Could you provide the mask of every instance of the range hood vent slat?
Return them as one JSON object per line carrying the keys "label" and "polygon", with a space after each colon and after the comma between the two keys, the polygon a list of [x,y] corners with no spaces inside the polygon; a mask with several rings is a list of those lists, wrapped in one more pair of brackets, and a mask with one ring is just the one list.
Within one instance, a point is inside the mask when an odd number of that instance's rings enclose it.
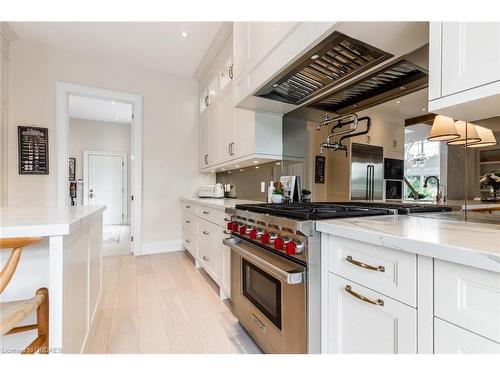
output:
{"label": "range hood vent slat", "polygon": [[338,32],[333,32],[330,36],[309,51],[296,62],[255,94],[257,96],[288,103],[299,105],[339,84],[392,57],[392,55],[367,44]]}

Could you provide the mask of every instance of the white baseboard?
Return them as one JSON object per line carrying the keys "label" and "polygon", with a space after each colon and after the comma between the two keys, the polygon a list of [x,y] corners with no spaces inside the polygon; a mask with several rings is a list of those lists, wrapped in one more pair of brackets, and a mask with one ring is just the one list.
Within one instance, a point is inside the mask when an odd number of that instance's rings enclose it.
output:
{"label": "white baseboard", "polygon": [[173,240],[175,241],[154,242],[146,243],[141,245],[140,252],[134,255],[148,255],[164,253],[175,252],[184,250],[181,240]]}

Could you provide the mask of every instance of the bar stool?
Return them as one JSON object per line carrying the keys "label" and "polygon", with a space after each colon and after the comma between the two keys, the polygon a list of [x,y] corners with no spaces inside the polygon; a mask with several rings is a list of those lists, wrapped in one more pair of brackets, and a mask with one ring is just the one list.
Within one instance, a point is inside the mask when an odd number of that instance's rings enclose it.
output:
{"label": "bar stool", "polygon": [[[49,321],[48,288],[39,288],[33,298],[26,300],[4,302],[0,303],[0,336],[8,335],[26,331],[37,329],[38,335],[21,354],[32,354],[38,351],[41,354],[48,354],[48,331]],[[13,249],[8,260],[3,268],[0,272],[0,295],[9,283],[17,267],[22,251],[24,247],[40,243],[42,239],[39,237],[32,237],[30,238],[6,238],[0,239],[0,250],[7,249]],[[37,320],[36,324],[16,326],[23,320],[36,309]]]}

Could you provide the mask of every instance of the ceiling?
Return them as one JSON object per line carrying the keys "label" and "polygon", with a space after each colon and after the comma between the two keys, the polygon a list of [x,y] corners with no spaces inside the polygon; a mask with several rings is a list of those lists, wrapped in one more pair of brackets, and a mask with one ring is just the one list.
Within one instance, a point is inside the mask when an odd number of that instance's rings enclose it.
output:
{"label": "ceiling", "polygon": [[393,100],[384,103],[372,108],[371,110],[382,110],[397,113],[405,119],[416,117],[428,114],[427,108],[428,100],[428,89],[426,88],[421,90]]}
{"label": "ceiling", "polygon": [[69,117],[83,119],[107,122],[111,122],[125,124],[131,124],[132,120],[132,105],[130,104],[86,97],[69,95]]}
{"label": "ceiling", "polygon": [[[17,34],[19,38],[47,44],[62,49],[96,57],[104,56],[135,66],[180,76],[192,77],[199,65],[222,24],[221,22],[10,22],[9,24]],[[187,33],[187,37],[181,36],[183,32]]]}

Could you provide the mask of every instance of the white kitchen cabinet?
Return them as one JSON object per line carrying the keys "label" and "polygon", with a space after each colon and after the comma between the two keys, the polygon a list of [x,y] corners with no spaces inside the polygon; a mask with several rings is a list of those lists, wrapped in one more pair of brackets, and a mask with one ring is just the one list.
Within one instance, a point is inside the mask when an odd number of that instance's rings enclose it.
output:
{"label": "white kitchen cabinet", "polygon": [[199,119],[199,168],[201,169],[205,168],[209,165],[208,160],[208,145],[209,123],[209,118],[208,111],[205,111],[200,114]]}
{"label": "white kitchen cabinet", "polygon": [[434,354],[500,354],[500,344],[486,338],[478,335],[438,318],[434,318]]}
{"label": "white kitchen cabinet", "polygon": [[208,155],[207,159],[208,165],[214,165],[220,162],[221,158],[220,141],[220,129],[221,125],[220,121],[221,117],[220,107],[219,104],[214,104],[209,108],[208,115],[208,147],[207,151]]}
{"label": "white kitchen cabinet", "polygon": [[266,99],[253,97],[253,93],[272,77],[284,69],[333,30],[334,22],[235,22],[233,26],[233,45],[235,89],[234,104],[248,109],[268,111],[276,113],[283,114],[293,110],[296,106],[284,103],[272,102]]}
{"label": "white kitchen cabinet", "polygon": [[328,277],[328,301],[327,332],[328,338],[324,352],[328,353],[349,354],[396,354],[401,353],[412,354],[417,352],[417,336],[416,309],[348,280],[330,273]]}
{"label": "white kitchen cabinet", "polygon": [[429,87],[429,111],[438,113],[462,120],[476,120],[500,115],[500,22],[432,22],[430,28],[430,44],[429,48],[430,56]]}
{"label": "white kitchen cabinet", "polygon": [[[221,282],[220,286],[227,297],[230,298],[231,294],[231,250],[227,245],[222,244],[222,267]],[[222,229],[222,238],[230,238],[230,233],[226,229]]]}

